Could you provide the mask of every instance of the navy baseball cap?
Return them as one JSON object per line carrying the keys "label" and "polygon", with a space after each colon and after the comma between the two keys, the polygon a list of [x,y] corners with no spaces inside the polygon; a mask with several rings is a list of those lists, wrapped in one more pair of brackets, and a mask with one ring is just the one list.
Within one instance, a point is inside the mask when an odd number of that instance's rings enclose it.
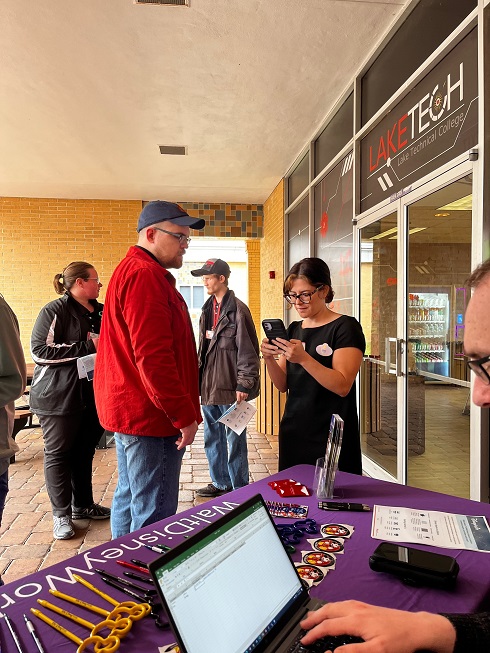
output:
{"label": "navy baseball cap", "polygon": [[150,202],[143,207],[138,220],[137,233],[143,229],[157,223],[165,221],[170,221],[177,225],[190,227],[198,230],[204,228],[205,224],[205,220],[201,218],[194,218],[188,215],[178,204],[166,201],[159,200]]}
{"label": "navy baseball cap", "polygon": [[194,270],[191,271],[191,275],[196,277],[199,276],[209,275],[211,274],[222,275],[228,278],[231,272],[229,265],[223,260],[218,258],[211,258],[213,259],[208,259],[200,269]]}

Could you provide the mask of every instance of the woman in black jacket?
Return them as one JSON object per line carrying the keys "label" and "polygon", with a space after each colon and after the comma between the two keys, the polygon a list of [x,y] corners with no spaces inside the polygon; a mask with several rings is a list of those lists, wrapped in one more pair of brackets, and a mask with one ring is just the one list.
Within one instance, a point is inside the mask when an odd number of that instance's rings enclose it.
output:
{"label": "woman in black jacket", "polygon": [[94,504],[92,489],[92,463],[96,446],[104,430],[97,417],[92,381],[85,378],[80,379],[77,364],[79,358],[96,353],[103,306],[97,300],[101,286],[95,267],[85,262],[76,261],[69,264],[62,273],[55,276],[53,282],[56,292],[63,296],[47,304],[41,311],[35,323],[31,339],[31,355],[36,364],[30,392],[30,408],[38,417],[43,431],[44,445],[44,469],[47,491],[52,505],[55,539],[70,539],[74,534],[72,519],[105,519],[110,517],[110,509]]}

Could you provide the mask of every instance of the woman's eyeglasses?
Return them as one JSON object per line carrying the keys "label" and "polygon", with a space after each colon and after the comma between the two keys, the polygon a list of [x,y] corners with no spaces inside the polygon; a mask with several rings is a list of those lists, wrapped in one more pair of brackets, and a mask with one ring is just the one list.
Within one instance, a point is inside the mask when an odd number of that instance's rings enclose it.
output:
{"label": "woman's eyeglasses", "polygon": [[323,285],[318,287],[313,291],[305,291],[298,294],[292,293],[284,294],[284,299],[290,304],[295,304],[298,300],[304,304],[309,304],[311,301],[311,297],[318,291],[324,287]]}
{"label": "woman's eyeglasses", "polygon": [[489,367],[488,364],[490,361],[490,355],[474,360],[468,360],[467,363],[468,367],[478,376],[485,385],[490,385],[490,375],[487,369]]}

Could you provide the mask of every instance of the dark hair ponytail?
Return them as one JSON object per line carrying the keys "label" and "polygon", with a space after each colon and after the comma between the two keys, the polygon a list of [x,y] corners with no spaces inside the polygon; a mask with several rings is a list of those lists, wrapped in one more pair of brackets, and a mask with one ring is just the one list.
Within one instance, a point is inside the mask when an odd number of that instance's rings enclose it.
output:
{"label": "dark hair ponytail", "polygon": [[83,261],[76,261],[68,264],[62,272],[55,275],[53,282],[54,287],[56,292],[61,295],[70,290],[78,277],[86,280],[90,277],[90,270],[94,269],[92,265]]}

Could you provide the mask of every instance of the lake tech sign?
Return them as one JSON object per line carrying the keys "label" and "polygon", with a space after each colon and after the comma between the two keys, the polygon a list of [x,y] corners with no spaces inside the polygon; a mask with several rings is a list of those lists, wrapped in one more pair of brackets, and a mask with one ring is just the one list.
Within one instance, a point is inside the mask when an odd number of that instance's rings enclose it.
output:
{"label": "lake tech sign", "polygon": [[387,199],[394,200],[410,191],[412,183],[477,145],[478,135],[477,33],[476,27],[361,141],[361,213]]}

